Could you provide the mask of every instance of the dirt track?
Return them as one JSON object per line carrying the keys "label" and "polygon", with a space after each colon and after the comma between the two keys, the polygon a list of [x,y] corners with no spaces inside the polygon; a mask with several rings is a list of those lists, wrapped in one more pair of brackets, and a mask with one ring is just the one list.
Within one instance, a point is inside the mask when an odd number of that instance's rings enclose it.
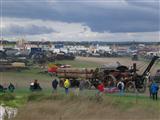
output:
{"label": "dirt track", "polygon": [[[137,67],[139,70],[140,75],[146,68],[149,63],[141,61],[133,61],[129,58],[118,57],[116,58],[103,58],[89,57],[77,57],[77,60],[86,61],[95,62],[93,63],[102,64],[115,64],[117,61],[121,63],[122,65],[131,66],[134,64],[132,63],[136,63],[137,65]],[[158,65],[154,65],[151,70],[151,74],[154,75],[157,69],[159,68]]]}

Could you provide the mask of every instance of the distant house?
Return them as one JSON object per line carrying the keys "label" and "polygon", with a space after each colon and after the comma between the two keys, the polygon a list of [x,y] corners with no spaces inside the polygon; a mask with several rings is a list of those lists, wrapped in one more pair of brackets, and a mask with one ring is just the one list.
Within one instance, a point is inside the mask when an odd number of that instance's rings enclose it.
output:
{"label": "distant house", "polygon": [[146,53],[148,57],[149,56],[160,56],[160,52],[158,51],[154,52],[148,52]]}
{"label": "distant house", "polygon": [[125,56],[129,54],[129,50],[128,52],[129,48],[127,47],[118,47],[116,51],[116,53],[120,56]]}
{"label": "distant house", "polygon": [[110,53],[111,51],[111,50],[110,46],[100,46],[96,49],[99,50],[100,50]]}

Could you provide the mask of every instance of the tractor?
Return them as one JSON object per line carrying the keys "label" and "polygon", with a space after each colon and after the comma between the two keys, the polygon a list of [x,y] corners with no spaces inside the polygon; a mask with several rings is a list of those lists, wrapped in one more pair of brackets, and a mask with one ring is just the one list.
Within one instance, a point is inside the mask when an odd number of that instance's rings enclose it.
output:
{"label": "tractor", "polygon": [[121,80],[125,83],[126,89],[126,91],[131,92],[135,92],[136,89],[139,92],[145,92],[146,88],[147,79],[149,78],[149,73],[156,60],[160,57],[156,56],[154,56],[150,62],[148,66],[145,70],[142,75],[138,75],[136,71],[137,71],[136,67],[136,63],[135,65],[134,63],[132,69],[127,68],[126,66],[120,65],[111,66],[101,67],[101,69],[97,70],[99,72],[96,72],[94,78],[98,78],[98,79],[102,80],[105,85],[105,86],[110,87],[116,86],[119,81]]}

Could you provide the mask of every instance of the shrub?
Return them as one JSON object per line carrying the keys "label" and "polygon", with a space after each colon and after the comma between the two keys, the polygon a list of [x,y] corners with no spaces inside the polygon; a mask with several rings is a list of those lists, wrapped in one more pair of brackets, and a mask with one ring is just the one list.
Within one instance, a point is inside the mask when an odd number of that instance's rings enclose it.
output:
{"label": "shrub", "polygon": [[7,101],[14,100],[15,98],[14,94],[10,93],[5,93],[1,95],[0,96],[0,100]]}

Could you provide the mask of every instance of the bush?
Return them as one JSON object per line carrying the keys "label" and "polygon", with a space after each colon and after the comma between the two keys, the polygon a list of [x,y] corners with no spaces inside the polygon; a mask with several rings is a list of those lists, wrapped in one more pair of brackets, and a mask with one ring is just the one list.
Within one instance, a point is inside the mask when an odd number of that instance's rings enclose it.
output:
{"label": "bush", "polygon": [[11,93],[5,93],[1,95],[0,96],[0,100],[7,101],[14,100],[15,98],[15,96]]}

